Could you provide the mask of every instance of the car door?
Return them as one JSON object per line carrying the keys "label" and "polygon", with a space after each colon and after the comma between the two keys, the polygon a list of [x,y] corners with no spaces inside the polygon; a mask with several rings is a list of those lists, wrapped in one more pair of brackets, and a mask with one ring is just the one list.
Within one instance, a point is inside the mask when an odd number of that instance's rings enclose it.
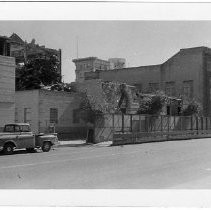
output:
{"label": "car door", "polygon": [[[20,133],[17,138],[18,140],[18,147],[19,149],[24,148],[34,148],[35,146],[35,136],[30,130],[29,126],[25,125],[19,125],[15,130],[17,129],[17,132],[18,132]],[[18,130],[19,129],[19,131]]]}
{"label": "car door", "polygon": [[15,125],[11,124],[7,124],[9,125],[5,125],[4,132],[6,135],[6,139],[8,139],[8,138],[14,141],[15,141],[15,142],[17,146],[17,141],[16,143],[17,139],[17,137],[20,133],[15,132]]}

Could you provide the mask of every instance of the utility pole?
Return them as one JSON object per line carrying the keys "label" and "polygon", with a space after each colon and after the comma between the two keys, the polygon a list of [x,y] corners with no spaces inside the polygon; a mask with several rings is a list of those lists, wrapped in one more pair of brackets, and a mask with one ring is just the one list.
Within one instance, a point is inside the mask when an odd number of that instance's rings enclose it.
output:
{"label": "utility pole", "polygon": [[77,56],[77,60],[78,58],[78,35],[76,38],[76,46]]}

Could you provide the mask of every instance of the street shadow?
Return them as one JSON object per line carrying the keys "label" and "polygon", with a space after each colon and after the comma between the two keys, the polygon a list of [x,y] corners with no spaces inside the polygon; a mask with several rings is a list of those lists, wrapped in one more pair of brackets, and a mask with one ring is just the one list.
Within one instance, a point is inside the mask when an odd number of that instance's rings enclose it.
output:
{"label": "street shadow", "polygon": [[[28,154],[39,153],[42,151],[36,150],[32,152],[28,152],[25,150],[16,150],[13,152],[14,153],[10,155],[15,155]],[[11,156],[3,153],[5,152],[2,151],[0,151],[0,156]]]}
{"label": "street shadow", "polygon": [[94,144],[88,143],[83,143],[81,144],[71,144],[61,145],[58,147],[90,147]]}

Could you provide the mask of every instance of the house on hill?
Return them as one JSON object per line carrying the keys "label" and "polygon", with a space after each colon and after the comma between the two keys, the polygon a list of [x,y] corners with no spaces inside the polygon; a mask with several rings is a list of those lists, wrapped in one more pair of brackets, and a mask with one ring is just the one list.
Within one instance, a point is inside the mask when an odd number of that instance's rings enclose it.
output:
{"label": "house on hill", "polygon": [[20,36],[19,36],[15,33],[13,33],[9,38],[9,42],[11,47],[10,54],[13,58],[14,56],[16,60],[16,64],[22,64],[26,62],[28,58],[29,59],[33,59],[38,58],[48,59],[52,56],[56,56],[56,57],[59,62],[58,74],[59,73],[62,77],[61,72],[61,55],[61,49],[57,50],[55,49],[47,48],[44,46],[40,46],[40,45],[36,43],[35,39],[31,39],[33,40],[29,43],[25,41],[22,40]]}

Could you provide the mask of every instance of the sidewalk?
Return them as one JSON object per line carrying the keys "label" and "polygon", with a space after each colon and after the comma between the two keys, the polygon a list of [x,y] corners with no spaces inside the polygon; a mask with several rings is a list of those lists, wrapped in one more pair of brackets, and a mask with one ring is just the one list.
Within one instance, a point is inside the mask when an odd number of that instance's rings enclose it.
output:
{"label": "sidewalk", "polygon": [[99,147],[97,146],[107,147],[112,145],[112,141],[102,142],[95,144],[90,143],[86,143],[86,140],[74,140],[70,141],[59,141],[59,145],[58,143],[57,147],[72,147],[87,146],[92,146]]}

